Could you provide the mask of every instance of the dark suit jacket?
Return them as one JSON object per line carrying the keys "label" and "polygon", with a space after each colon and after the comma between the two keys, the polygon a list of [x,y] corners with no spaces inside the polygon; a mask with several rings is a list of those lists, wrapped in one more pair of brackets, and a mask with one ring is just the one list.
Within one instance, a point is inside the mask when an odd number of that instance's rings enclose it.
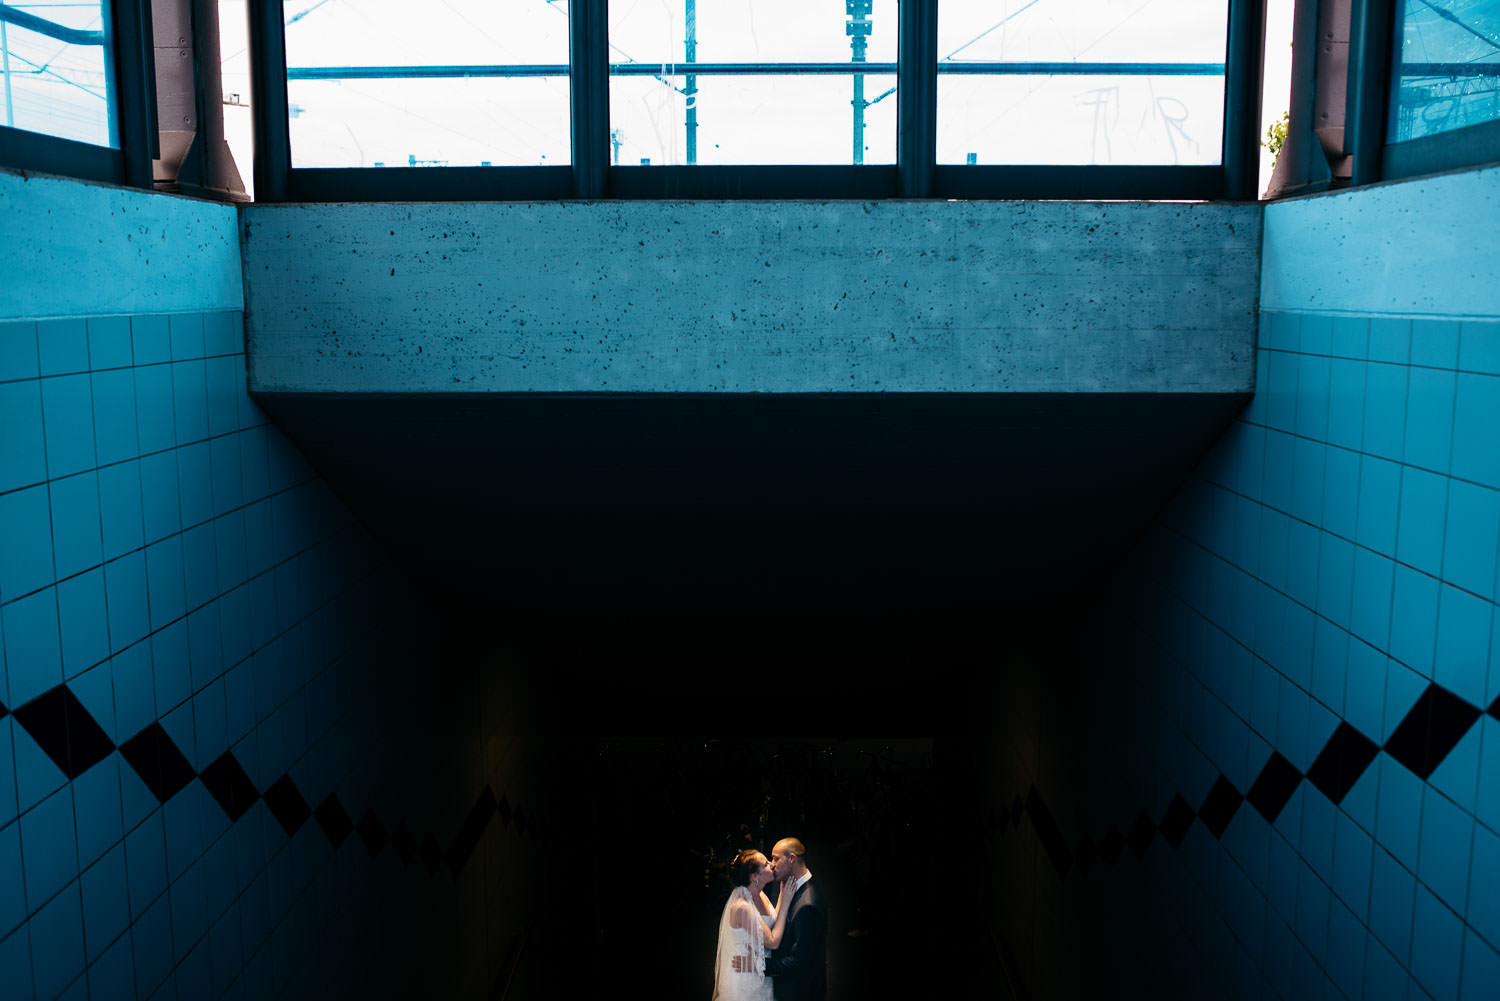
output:
{"label": "dark suit jacket", "polygon": [[827,990],[826,957],[827,927],[827,910],[815,876],[802,886],[792,897],[781,944],[766,960],[765,974],[773,978],[773,992],[777,1001],[825,1001]]}

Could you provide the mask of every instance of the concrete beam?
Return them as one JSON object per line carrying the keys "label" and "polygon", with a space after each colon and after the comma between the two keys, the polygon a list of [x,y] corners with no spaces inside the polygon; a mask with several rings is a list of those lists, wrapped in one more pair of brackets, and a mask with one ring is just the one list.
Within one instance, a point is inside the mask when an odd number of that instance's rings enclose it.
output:
{"label": "concrete beam", "polygon": [[904,392],[1247,392],[1253,388],[1260,207],[1228,203],[892,202],[697,202],[255,205],[242,209],[251,387],[257,392],[722,392],[747,393]]}

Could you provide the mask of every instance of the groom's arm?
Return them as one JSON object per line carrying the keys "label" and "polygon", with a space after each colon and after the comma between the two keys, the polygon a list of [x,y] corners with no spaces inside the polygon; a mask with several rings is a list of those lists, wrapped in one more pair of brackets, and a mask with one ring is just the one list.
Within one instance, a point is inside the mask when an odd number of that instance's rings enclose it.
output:
{"label": "groom's arm", "polygon": [[824,961],[827,918],[823,908],[804,906],[790,917],[785,934],[794,936],[790,947],[780,950],[766,958],[765,972],[767,976],[805,975],[816,965],[821,965]]}

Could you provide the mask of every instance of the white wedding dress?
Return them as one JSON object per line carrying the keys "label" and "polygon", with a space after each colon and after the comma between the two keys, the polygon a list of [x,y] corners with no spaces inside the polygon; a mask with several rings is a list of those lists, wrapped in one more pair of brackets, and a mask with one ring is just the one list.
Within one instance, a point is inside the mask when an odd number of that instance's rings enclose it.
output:
{"label": "white wedding dress", "polygon": [[[753,900],[748,887],[735,887],[729,898],[721,915],[715,966],[715,984],[713,1001],[773,1001],[772,981],[764,974],[767,927]],[[740,971],[735,969],[735,957],[740,957]]]}

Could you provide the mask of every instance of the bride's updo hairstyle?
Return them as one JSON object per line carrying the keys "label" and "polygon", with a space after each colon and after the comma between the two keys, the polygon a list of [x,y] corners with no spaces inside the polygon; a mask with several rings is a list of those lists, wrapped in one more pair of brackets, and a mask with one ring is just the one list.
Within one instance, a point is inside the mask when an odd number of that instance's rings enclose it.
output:
{"label": "bride's updo hairstyle", "polygon": [[736,887],[748,887],[752,874],[759,868],[754,861],[755,857],[764,854],[758,849],[746,849],[739,852],[728,867],[727,874],[730,883]]}

